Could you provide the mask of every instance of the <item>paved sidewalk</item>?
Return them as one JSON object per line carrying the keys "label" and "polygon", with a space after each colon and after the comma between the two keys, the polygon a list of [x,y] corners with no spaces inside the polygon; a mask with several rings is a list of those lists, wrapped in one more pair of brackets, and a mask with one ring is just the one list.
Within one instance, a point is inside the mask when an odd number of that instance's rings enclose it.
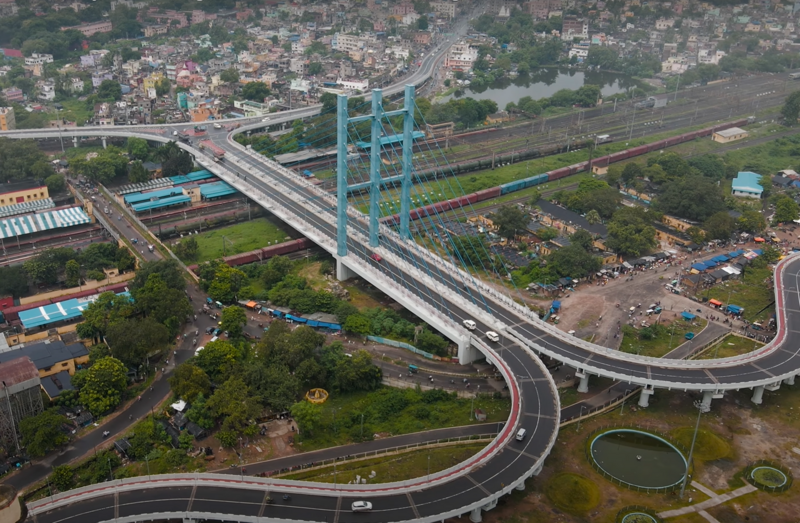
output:
{"label": "paved sidewalk", "polygon": [[[716,521],[713,517],[705,513],[705,509],[724,503],[730,500],[757,490],[754,486],[748,484],[725,494],[717,495],[716,494],[707,500],[693,505],[659,513],[658,516],[662,518],[668,518],[680,516],[695,512],[699,514],[709,521]],[[697,488],[707,494],[714,491],[703,488],[703,489]],[[692,482],[693,487],[696,482]]]}

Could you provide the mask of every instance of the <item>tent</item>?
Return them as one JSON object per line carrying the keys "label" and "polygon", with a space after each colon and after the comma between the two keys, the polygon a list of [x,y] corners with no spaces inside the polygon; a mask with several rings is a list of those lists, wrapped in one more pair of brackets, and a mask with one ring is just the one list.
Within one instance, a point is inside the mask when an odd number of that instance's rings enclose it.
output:
{"label": "tent", "polygon": [[742,307],[735,305],[728,305],[726,308],[727,312],[733,313],[738,315],[742,313],[744,309]]}
{"label": "tent", "polygon": [[728,261],[728,257],[724,255],[718,255],[720,256],[713,257],[712,260],[719,263],[723,263]]}
{"label": "tent", "polygon": [[696,318],[697,317],[693,314],[684,311],[683,313],[682,311],[682,316],[685,320],[690,321]]}
{"label": "tent", "polygon": [[718,265],[717,262],[713,261],[713,259],[708,259],[710,260],[703,260],[702,263],[708,268],[712,268],[717,266]]}
{"label": "tent", "polygon": [[553,300],[551,308],[556,311],[560,310],[561,304],[561,302],[557,300]]}
{"label": "tent", "polygon": [[709,299],[709,304],[716,306],[721,306],[722,304],[723,303],[715,299],[711,299],[710,301]]}
{"label": "tent", "polygon": [[692,265],[691,268],[701,272],[707,270],[708,267],[703,263],[696,263]]}

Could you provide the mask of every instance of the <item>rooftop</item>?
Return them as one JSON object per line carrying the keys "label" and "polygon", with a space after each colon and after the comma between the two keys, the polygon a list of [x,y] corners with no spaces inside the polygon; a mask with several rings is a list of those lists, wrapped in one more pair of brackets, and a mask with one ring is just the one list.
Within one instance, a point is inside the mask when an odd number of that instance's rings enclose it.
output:
{"label": "rooftop", "polygon": [[33,379],[37,379],[39,375],[38,369],[29,356],[16,354],[14,358],[4,360],[0,365],[0,382],[5,383],[9,387]]}
{"label": "rooftop", "polygon": [[38,181],[30,180],[17,181],[19,182],[5,183],[0,186],[0,194],[6,194],[26,190],[34,189],[46,186]]}
{"label": "rooftop", "polygon": [[78,343],[67,346],[64,342],[59,340],[51,342],[42,342],[16,349],[0,353],[0,370],[4,367],[6,362],[10,362],[23,357],[28,357],[33,363],[37,369],[42,369],[50,367],[57,363],[88,355],[88,351],[83,344]]}
{"label": "rooftop", "polygon": [[717,130],[715,134],[726,138],[731,137],[742,134],[747,134],[747,131],[737,127],[727,129],[718,131]]}
{"label": "rooftop", "polygon": [[607,228],[603,223],[591,224],[581,215],[565,208],[552,203],[546,200],[540,199],[536,204],[543,212],[560,221],[568,223],[579,227],[595,235],[605,238],[607,235]]}
{"label": "rooftop", "polygon": [[760,185],[761,175],[748,171],[738,172],[737,177],[732,182],[732,189],[735,191],[757,192],[759,193],[763,192],[763,187]]}

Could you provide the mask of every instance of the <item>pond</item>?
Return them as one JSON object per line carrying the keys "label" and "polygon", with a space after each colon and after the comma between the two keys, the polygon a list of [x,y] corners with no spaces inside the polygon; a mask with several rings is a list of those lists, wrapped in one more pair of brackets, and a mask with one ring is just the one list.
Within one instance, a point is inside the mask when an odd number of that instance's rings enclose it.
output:
{"label": "pond", "polygon": [[605,432],[597,436],[590,444],[592,457],[597,465],[608,474],[619,481],[636,487],[657,489],[675,486],[681,482],[686,471],[687,463],[682,453],[666,440],[652,434],[628,429],[619,429]]}
{"label": "pond", "polygon": [[511,102],[517,103],[519,99],[525,96],[531,96],[534,100],[552,96],[556,92],[562,89],[577,90],[585,84],[600,86],[602,94],[606,96],[626,91],[637,86],[637,80],[621,74],[602,72],[592,72],[567,68],[544,68],[532,70],[530,74],[519,76],[513,79],[504,77],[487,86],[473,89],[469,86],[450,95],[436,100],[442,103],[454,98],[469,97],[478,100],[488,99],[495,101],[500,109],[505,108],[506,104]]}

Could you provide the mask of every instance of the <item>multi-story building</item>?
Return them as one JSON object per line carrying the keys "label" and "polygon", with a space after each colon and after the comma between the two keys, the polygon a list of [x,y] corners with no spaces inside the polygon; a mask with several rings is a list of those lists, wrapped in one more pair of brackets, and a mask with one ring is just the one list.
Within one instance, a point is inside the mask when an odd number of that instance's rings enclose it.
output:
{"label": "multi-story building", "polygon": [[162,34],[167,34],[169,29],[168,25],[158,24],[160,25],[151,25],[145,26],[143,31],[145,37],[151,37]]}
{"label": "multi-story building", "polygon": [[92,82],[93,88],[97,88],[101,85],[103,81],[108,80],[112,80],[113,76],[110,72],[93,72],[92,75]]}
{"label": "multi-story building", "polygon": [[22,90],[16,87],[10,87],[2,90],[3,97],[9,102],[24,102],[24,95]]}
{"label": "multi-story building", "polygon": [[19,181],[21,182],[7,183],[0,185],[0,207],[10,205],[27,202],[47,199],[49,196],[48,190],[46,186],[31,180]]}
{"label": "multi-story building", "polygon": [[364,40],[358,36],[341,33],[336,33],[331,42],[331,46],[334,50],[345,53],[356,50],[360,50],[364,48],[365,44]]}
{"label": "multi-story building", "polygon": [[15,130],[16,128],[14,109],[11,107],[0,107],[0,131],[6,131]]}
{"label": "multi-story building", "polygon": [[576,38],[583,40],[587,39],[589,35],[589,25],[587,20],[578,18],[573,16],[567,16],[563,18],[561,37],[563,41],[570,41]]}
{"label": "multi-story building", "polygon": [[99,33],[110,32],[113,28],[112,21],[100,21],[98,22],[90,23],[78,25],[77,26],[61,27],[61,31],[72,29],[82,32],[86,37]]}
{"label": "multi-story building", "polygon": [[31,57],[25,57],[25,65],[31,66],[34,65],[40,65],[46,63],[53,63],[54,60],[52,54],[46,54],[32,53]]}
{"label": "multi-story building", "polygon": [[40,100],[51,101],[55,99],[55,83],[51,80],[42,82],[39,86],[39,92],[38,96]]}
{"label": "multi-story building", "polygon": [[456,2],[450,1],[435,1],[429,3],[434,12],[444,17],[449,18],[454,18],[456,11]]}
{"label": "multi-story building", "polygon": [[345,89],[355,91],[361,91],[363,92],[367,90],[369,86],[369,81],[366,79],[362,80],[356,79],[343,79],[341,78],[336,81],[340,85]]}
{"label": "multi-story building", "polygon": [[474,63],[478,57],[478,51],[462,41],[451,46],[445,61],[445,67],[456,70],[467,72],[471,70]]}
{"label": "multi-story building", "polygon": [[300,58],[292,58],[290,62],[289,70],[294,73],[298,75],[305,75],[306,69],[306,64],[304,59]]}
{"label": "multi-story building", "polygon": [[147,94],[151,89],[155,91],[156,84],[165,78],[164,74],[158,71],[152,73],[143,79],[143,89]]}

